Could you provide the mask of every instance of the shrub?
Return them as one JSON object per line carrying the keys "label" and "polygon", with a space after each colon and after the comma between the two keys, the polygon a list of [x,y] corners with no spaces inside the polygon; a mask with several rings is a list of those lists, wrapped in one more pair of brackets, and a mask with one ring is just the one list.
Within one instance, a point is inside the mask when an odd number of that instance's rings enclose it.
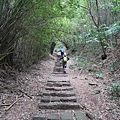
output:
{"label": "shrub", "polygon": [[110,92],[113,96],[120,97],[120,83],[113,83],[109,90],[110,90]]}

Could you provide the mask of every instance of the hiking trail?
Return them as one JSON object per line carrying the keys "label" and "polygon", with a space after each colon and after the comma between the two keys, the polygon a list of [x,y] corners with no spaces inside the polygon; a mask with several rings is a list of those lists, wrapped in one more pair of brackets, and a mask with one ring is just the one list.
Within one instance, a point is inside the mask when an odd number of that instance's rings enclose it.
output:
{"label": "hiking trail", "polygon": [[[55,110],[55,114],[54,111],[52,114],[48,112],[41,114],[35,115],[33,118],[33,120],[88,120],[82,112],[80,112],[80,106],[77,100],[74,90],[73,86],[72,86],[68,77],[68,74],[64,74],[63,71],[62,64],[59,60],[59,57],[58,57],[54,67],[49,80],[47,80],[45,87],[45,91],[42,93],[41,102],[38,106],[39,106],[39,109],[50,110]],[[57,110],[58,112],[58,113],[56,112]]]}

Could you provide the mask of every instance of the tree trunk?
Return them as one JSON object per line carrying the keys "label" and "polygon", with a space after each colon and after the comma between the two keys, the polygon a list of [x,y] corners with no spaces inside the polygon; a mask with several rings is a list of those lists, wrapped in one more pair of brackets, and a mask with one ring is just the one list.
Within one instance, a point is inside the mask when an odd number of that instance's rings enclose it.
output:
{"label": "tree trunk", "polygon": [[53,41],[50,47],[50,52],[52,56],[54,49],[56,45],[55,41],[54,43]]}

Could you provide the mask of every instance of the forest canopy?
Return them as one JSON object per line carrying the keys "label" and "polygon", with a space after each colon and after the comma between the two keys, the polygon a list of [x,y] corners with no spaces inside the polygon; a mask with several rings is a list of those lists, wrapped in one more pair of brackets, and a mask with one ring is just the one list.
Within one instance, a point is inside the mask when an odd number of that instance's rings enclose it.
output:
{"label": "forest canopy", "polygon": [[[56,43],[61,42],[66,48],[72,52],[77,53],[78,57],[83,52],[81,51],[86,50],[90,56],[98,56],[100,55],[103,60],[107,58],[107,49],[115,50],[114,51],[116,54],[120,40],[120,0],[24,0],[1,0],[0,3],[0,64],[1,68],[6,68],[3,66],[8,65],[13,66],[17,68],[22,67],[22,69],[42,59],[49,54],[50,50],[50,45],[54,42]],[[116,55],[116,60],[114,61],[119,61],[120,56]]]}

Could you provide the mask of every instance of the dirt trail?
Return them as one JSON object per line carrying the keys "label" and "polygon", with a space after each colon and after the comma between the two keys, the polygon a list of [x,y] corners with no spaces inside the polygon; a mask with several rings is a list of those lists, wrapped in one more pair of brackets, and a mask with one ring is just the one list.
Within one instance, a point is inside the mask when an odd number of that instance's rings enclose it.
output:
{"label": "dirt trail", "polygon": [[[0,93],[0,120],[32,120],[33,116],[37,114],[44,113],[47,111],[45,110],[40,110],[37,105],[41,103],[41,98],[43,91],[44,91],[47,80],[49,80],[55,64],[55,59],[54,57],[50,57],[50,59],[42,62],[38,64],[34,65],[25,72],[22,72],[18,74],[17,80],[14,84],[10,84],[10,86],[8,86],[9,90],[5,89],[4,89],[2,93]],[[77,97],[77,101],[81,106],[80,111],[84,113],[85,115],[89,110],[89,113],[93,115],[93,120],[119,120],[120,118],[120,112],[119,105],[109,99],[107,88],[108,86],[102,83],[105,81],[110,82],[106,80],[95,79],[92,76],[88,74],[84,74],[80,75],[78,74],[77,70],[68,68],[68,77],[71,83],[74,88],[75,93]],[[18,99],[16,103],[10,108],[8,109],[9,106],[16,101],[16,97]],[[73,61],[68,61],[68,66],[73,63],[71,62]],[[55,112],[54,110],[52,111],[48,111],[51,112]]]}

